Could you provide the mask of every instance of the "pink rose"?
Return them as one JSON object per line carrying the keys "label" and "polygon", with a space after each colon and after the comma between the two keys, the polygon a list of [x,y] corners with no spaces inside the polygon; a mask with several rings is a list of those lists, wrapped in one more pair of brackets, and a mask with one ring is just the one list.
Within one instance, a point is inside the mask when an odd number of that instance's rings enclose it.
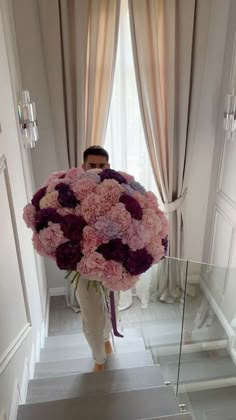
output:
{"label": "pink rose", "polygon": [[76,198],[80,201],[84,200],[86,197],[96,189],[97,185],[93,180],[85,178],[73,183],[71,186],[72,189],[75,194]]}
{"label": "pink rose", "polygon": [[116,181],[112,179],[106,179],[108,180],[104,180],[102,184],[98,185],[96,189],[96,193],[100,195],[103,199],[109,201],[111,204],[111,206],[119,202],[120,195],[124,192],[124,188]]}
{"label": "pink rose", "polygon": [[35,230],[35,220],[36,210],[34,206],[30,203],[26,205],[23,210],[23,218],[28,228],[31,228],[34,232]]}
{"label": "pink rose", "polygon": [[68,240],[64,237],[64,233],[61,229],[60,224],[56,223],[52,223],[50,221],[48,227],[41,230],[38,235],[41,243],[46,251],[49,255],[55,255],[56,252],[56,248],[63,243],[67,242]]}
{"label": "pink rose", "polygon": [[83,230],[83,240],[82,251],[85,255],[90,253],[96,250],[101,244],[105,242],[102,235],[101,235],[93,228],[89,226],[86,226]]}

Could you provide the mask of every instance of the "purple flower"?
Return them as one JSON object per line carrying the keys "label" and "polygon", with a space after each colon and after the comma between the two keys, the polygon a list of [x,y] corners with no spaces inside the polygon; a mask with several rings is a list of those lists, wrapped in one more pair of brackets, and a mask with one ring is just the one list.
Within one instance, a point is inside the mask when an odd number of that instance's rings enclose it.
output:
{"label": "purple flower", "polygon": [[118,183],[123,184],[127,184],[127,180],[120,174],[116,171],[111,169],[106,169],[101,172],[101,173],[97,174],[99,175],[102,182],[106,179],[113,179],[117,181]]}
{"label": "purple flower", "polygon": [[137,191],[142,194],[145,194],[146,190],[145,189],[140,183],[136,181],[131,181],[133,182],[129,183],[129,185],[133,190]]}
{"label": "purple flower", "polygon": [[59,269],[64,270],[76,270],[77,264],[82,259],[83,255],[81,252],[80,244],[77,242],[73,241],[69,241],[67,242],[62,244],[57,248],[56,253],[56,261],[59,268]]}
{"label": "purple flower", "polygon": [[65,236],[69,239],[73,241],[78,241],[79,243],[82,239],[82,235],[83,231],[84,228],[87,224],[83,217],[75,215],[69,214],[65,216],[64,216],[61,224],[61,228]]}
{"label": "purple flower", "polygon": [[58,200],[60,204],[64,207],[75,208],[79,203],[79,202],[76,198],[73,192],[70,188],[69,185],[62,183],[58,183],[55,188],[58,192]]}
{"label": "purple flower", "polygon": [[113,260],[117,262],[123,263],[126,262],[128,256],[129,248],[126,244],[125,246],[120,239],[114,239],[109,242],[110,243],[100,245],[97,249],[97,252],[101,254],[107,260]]}
{"label": "purple flower", "polygon": [[127,194],[122,194],[119,201],[124,204],[126,209],[131,215],[131,217],[137,220],[141,220],[143,215],[143,213],[142,209],[140,205],[136,199]]}
{"label": "purple flower", "polygon": [[164,248],[165,254],[166,255],[167,255],[168,245],[168,234],[166,237],[162,239],[162,244]]}
{"label": "purple flower", "polygon": [[57,213],[56,209],[49,207],[48,208],[42,209],[37,212],[35,218],[35,227],[37,231],[38,232],[43,229],[47,227],[49,222],[56,223],[60,223],[62,220],[62,216]]}
{"label": "purple flower", "polygon": [[39,204],[40,200],[43,198],[46,193],[46,191],[47,187],[42,187],[44,188],[39,189],[34,195],[31,201],[31,202],[38,211],[40,209]]}
{"label": "purple flower", "polygon": [[131,251],[130,249],[126,263],[124,265],[127,270],[130,274],[135,276],[143,273],[148,270],[151,266],[153,262],[153,257],[147,252],[146,248],[142,248],[142,249],[135,251]]}

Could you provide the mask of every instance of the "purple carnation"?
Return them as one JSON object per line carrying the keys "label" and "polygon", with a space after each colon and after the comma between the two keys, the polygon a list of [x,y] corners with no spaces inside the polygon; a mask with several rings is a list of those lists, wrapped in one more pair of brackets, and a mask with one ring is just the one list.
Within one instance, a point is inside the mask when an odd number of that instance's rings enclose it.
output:
{"label": "purple carnation", "polygon": [[113,179],[117,181],[118,183],[123,184],[127,184],[127,181],[121,174],[114,170],[110,169],[106,169],[101,172],[101,173],[97,174],[99,175],[102,182],[106,179]]}
{"label": "purple carnation", "polygon": [[129,248],[128,246],[123,244],[121,240],[117,238],[110,241],[109,243],[100,245],[97,249],[97,252],[101,254],[107,260],[113,260],[117,262],[123,263],[126,262],[128,255]]}
{"label": "purple carnation", "polygon": [[82,259],[83,255],[81,252],[80,244],[77,242],[73,241],[69,241],[69,242],[64,243],[59,246],[56,251],[56,261],[59,268],[59,269],[64,270],[76,270],[77,265],[80,260]]}
{"label": "purple carnation", "polygon": [[167,255],[168,245],[168,234],[166,237],[162,239],[162,244],[164,248],[165,254],[166,255]]}
{"label": "purple carnation", "polygon": [[58,200],[59,202],[63,207],[74,208],[79,204],[79,202],[76,198],[73,192],[70,188],[69,185],[62,183],[58,183],[55,188],[58,192]]}
{"label": "purple carnation", "polygon": [[40,209],[39,204],[40,200],[43,198],[46,193],[46,191],[47,187],[42,187],[44,188],[39,189],[34,195],[31,201],[31,202],[34,206],[37,209],[35,210],[39,210]]}
{"label": "purple carnation", "polygon": [[35,227],[37,231],[38,232],[43,229],[47,227],[49,222],[56,223],[60,223],[62,220],[62,216],[57,213],[56,209],[49,207],[48,208],[42,209],[37,212],[35,218]]}
{"label": "purple carnation", "polygon": [[142,194],[145,194],[146,190],[145,189],[140,183],[136,181],[131,181],[133,182],[129,183],[129,185],[133,190],[137,191]]}
{"label": "purple carnation", "polygon": [[84,228],[87,224],[83,217],[75,215],[69,214],[65,216],[64,215],[61,225],[62,230],[65,236],[69,239],[73,241],[80,241],[82,240],[82,236],[83,230]]}
{"label": "purple carnation", "polygon": [[148,270],[151,266],[153,262],[153,257],[147,252],[146,248],[142,248],[142,249],[135,251],[129,251],[128,259],[124,265],[127,270],[130,274],[135,276],[143,273]]}
{"label": "purple carnation", "polygon": [[137,200],[131,196],[127,194],[122,194],[119,200],[120,202],[124,204],[126,209],[131,215],[131,217],[137,220],[141,220],[143,215],[143,212],[141,207]]}

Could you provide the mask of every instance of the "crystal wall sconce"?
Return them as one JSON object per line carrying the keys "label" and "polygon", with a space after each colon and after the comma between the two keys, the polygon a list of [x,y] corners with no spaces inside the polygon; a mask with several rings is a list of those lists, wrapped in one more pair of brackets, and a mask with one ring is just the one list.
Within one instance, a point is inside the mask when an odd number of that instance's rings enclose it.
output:
{"label": "crystal wall sconce", "polygon": [[35,103],[31,101],[30,96],[28,91],[22,91],[20,95],[20,100],[18,106],[18,110],[20,126],[20,130],[24,145],[25,149],[34,148],[36,143],[39,138],[37,123],[36,112],[36,108]]}

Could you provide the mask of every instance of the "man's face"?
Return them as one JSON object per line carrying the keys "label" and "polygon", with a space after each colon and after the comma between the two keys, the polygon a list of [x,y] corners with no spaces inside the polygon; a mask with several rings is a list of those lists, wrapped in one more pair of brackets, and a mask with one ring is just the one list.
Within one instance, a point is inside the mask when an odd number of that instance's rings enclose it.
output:
{"label": "man's face", "polygon": [[83,165],[83,169],[86,171],[92,169],[106,169],[110,167],[110,166],[106,158],[106,157],[103,156],[89,155],[87,158],[86,162]]}

